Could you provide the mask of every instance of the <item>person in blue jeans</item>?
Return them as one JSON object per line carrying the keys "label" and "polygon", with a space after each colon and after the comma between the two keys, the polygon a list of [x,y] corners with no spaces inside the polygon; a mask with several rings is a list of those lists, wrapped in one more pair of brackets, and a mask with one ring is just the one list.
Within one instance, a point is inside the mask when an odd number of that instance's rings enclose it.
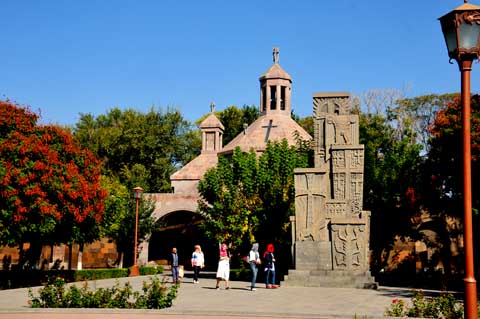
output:
{"label": "person in blue jeans", "polygon": [[266,263],[265,267],[266,275],[266,289],[274,289],[279,287],[275,284],[275,263],[274,252],[274,248],[273,244],[267,244],[267,249],[264,254],[264,258]]}
{"label": "person in blue jeans", "polygon": [[260,256],[259,257],[258,247],[259,247],[258,243],[254,243],[250,251],[249,256],[249,262],[252,272],[251,287],[251,291],[255,291],[256,290],[255,285],[256,287],[256,280],[258,272],[258,267],[261,263]]}
{"label": "person in blue jeans", "polygon": [[173,247],[169,262],[172,272],[172,276],[173,284],[175,284],[179,283],[179,278],[178,280],[179,274],[179,270],[178,272],[179,267],[177,249],[174,247]]}

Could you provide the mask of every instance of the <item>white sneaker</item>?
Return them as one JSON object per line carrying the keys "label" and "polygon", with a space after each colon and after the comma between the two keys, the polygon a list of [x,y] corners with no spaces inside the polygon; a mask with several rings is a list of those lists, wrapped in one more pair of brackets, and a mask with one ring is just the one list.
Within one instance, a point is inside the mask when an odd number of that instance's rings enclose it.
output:
{"label": "white sneaker", "polygon": [[256,291],[256,288],[251,288],[251,291]]}

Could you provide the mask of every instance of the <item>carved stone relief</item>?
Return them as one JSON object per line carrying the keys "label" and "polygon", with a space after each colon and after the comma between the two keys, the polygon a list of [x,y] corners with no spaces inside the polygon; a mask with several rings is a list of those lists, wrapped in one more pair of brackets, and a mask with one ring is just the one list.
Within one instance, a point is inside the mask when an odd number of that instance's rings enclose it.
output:
{"label": "carved stone relief", "polygon": [[335,202],[327,202],[326,205],[326,218],[330,219],[332,218],[339,217],[343,217],[347,215],[347,203],[344,201],[341,202],[339,201]]}
{"label": "carved stone relief", "polygon": [[354,169],[358,169],[359,168],[363,170],[364,160],[364,150],[362,149],[355,149],[350,152],[350,158],[351,156],[350,163],[350,168]]}
{"label": "carved stone relief", "polygon": [[357,215],[361,214],[361,205],[363,198],[363,174],[361,173],[352,173],[350,177],[351,179],[351,188],[350,193],[352,201],[352,214]]}
{"label": "carved stone relief", "polygon": [[295,175],[296,194],[295,196],[296,218],[296,241],[303,241],[307,240],[311,241],[326,240],[328,234],[327,233],[325,215],[325,205],[326,189],[324,180],[325,174],[307,173],[303,175]]}
{"label": "carved stone relief", "polygon": [[332,152],[332,161],[334,169],[345,168],[346,166],[345,155],[345,151],[341,150],[342,151],[338,151]]}
{"label": "carved stone relief", "polygon": [[337,97],[333,98],[325,97],[314,97],[313,102],[313,106],[314,116],[318,116],[322,113],[336,114],[338,115],[349,114],[351,106],[350,98],[347,96],[343,97]]}
{"label": "carved stone relief", "polygon": [[367,259],[369,228],[369,214],[362,210],[363,200],[363,182],[364,148],[359,143],[359,123],[358,116],[350,113],[351,101],[347,93],[319,93],[314,96],[314,139],[315,169],[299,169],[295,171],[295,220],[292,224],[295,230],[293,235],[295,243],[295,262],[301,269],[367,271]]}
{"label": "carved stone relief", "polygon": [[346,182],[345,177],[346,177],[345,173],[334,173],[333,175],[334,199],[345,199],[345,190]]}
{"label": "carved stone relief", "polygon": [[364,263],[366,256],[364,255],[365,247],[365,225],[345,224],[336,224],[332,226],[332,235],[333,257],[333,268],[340,270],[364,270]]}

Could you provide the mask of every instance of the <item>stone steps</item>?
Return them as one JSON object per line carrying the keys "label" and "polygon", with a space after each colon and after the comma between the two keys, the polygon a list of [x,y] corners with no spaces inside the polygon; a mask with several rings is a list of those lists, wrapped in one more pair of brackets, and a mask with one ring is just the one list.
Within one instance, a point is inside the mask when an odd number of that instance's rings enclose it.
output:
{"label": "stone steps", "polygon": [[375,289],[379,286],[369,272],[363,272],[359,273],[347,271],[308,270],[290,270],[281,283],[282,286],[291,286],[314,287],[325,287],[348,288]]}

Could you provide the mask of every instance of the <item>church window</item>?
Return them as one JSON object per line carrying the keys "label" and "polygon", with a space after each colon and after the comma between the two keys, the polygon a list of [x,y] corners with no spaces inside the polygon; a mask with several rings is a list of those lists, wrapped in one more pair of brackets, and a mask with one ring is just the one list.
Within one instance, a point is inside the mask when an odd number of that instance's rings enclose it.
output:
{"label": "church window", "polygon": [[276,86],[270,86],[271,95],[270,104],[270,108],[271,110],[275,110],[276,109],[277,97],[277,93]]}
{"label": "church window", "polygon": [[261,105],[261,112],[265,112],[267,107],[267,99],[266,90],[266,86],[262,86],[261,91],[261,96],[262,100]]}
{"label": "church window", "polygon": [[281,86],[280,103],[280,108],[282,111],[285,110],[285,100],[286,92],[286,88],[285,86]]}
{"label": "church window", "polygon": [[206,134],[206,145],[205,149],[209,151],[215,150],[215,134],[210,132]]}

